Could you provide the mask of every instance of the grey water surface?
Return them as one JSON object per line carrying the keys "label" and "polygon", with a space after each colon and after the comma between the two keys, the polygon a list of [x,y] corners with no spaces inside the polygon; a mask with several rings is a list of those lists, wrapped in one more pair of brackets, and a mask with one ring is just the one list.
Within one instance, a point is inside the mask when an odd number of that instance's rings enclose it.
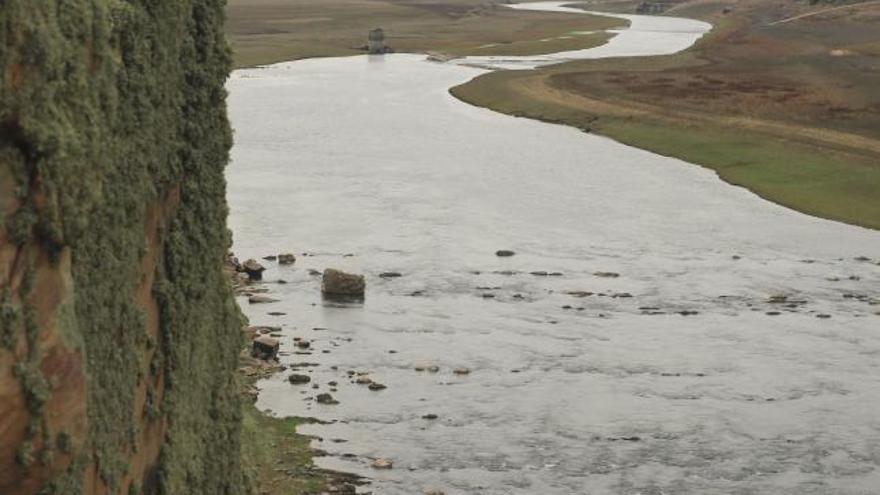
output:
{"label": "grey water surface", "polygon": [[[252,324],[282,326],[283,362],[311,375],[319,389],[288,384],[286,373],[262,382],[258,406],[279,415],[311,416],[330,423],[302,427],[329,456],[317,459],[321,466],[367,475],[372,493],[417,495],[432,489],[458,494],[880,494],[880,233],[799,214],[720,181],[711,171],[565,127],[502,115],[456,101],[447,90],[485,71],[471,67],[427,62],[422,55],[314,59],[234,72],[228,86],[235,141],[228,176],[234,250],[241,259],[294,251],[299,257],[292,267],[266,262],[265,286],[278,303],[243,306]],[[649,19],[632,23],[665,22],[662,29],[619,35],[592,55],[631,54],[634,47],[657,54],[681,50],[705,32],[696,21]],[[342,304],[321,300],[319,278],[308,273],[330,267],[367,274],[365,302]],[[348,370],[366,373],[389,388],[377,392],[350,382]],[[313,396],[330,390],[330,381],[338,382],[337,405],[316,405]],[[370,458],[392,459],[392,470],[371,470]],[[298,354],[292,338],[311,340],[311,349]],[[513,258],[495,257],[498,249],[515,250]],[[437,373],[415,370],[437,365]],[[389,270],[403,277],[381,278]]]}

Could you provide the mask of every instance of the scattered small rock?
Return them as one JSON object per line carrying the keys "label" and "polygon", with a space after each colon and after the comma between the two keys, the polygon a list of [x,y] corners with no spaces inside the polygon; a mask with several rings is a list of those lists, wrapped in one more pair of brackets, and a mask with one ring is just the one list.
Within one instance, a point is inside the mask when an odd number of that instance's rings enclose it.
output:
{"label": "scattered small rock", "polygon": [[296,260],[295,254],[290,253],[286,253],[282,254],[279,254],[277,258],[279,264],[283,265],[287,265],[294,264]]}
{"label": "scattered small rock", "polygon": [[288,381],[292,384],[296,385],[301,384],[306,384],[311,381],[311,377],[307,375],[299,374],[292,374],[288,377]]}
{"label": "scattered small rock", "polygon": [[512,270],[502,270],[500,271],[496,271],[492,273],[505,276],[512,276],[518,274],[519,272]]}
{"label": "scattered small rock", "polygon": [[254,259],[249,259],[240,265],[240,271],[244,272],[249,276],[251,280],[262,280],[262,274],[266,269]]}
{"label": "scattered small rock", "polygon": [[453,373],[459,375],[465,375],[470,374],[471,370],[468,368],[464,367],[460,367],[453,370]]}
{"label": "scattered small rock", "polygon": [[515,255],[516,254],[514,251],[510,250],[499,250],[494,254],[499,257],[511,257]]}
{"label": "scattered small rock", "polygon": [[373,381],[370,377],[366,376],[358,376],[355,381],[357,384],[364,385],[368,385],[373,383]]}
{"label": "scattered small rock", "polygon": [[618,437],[613,437],[609,438],[609,440],[614,441],[622,441],[637,442],[641,441],[641,437],[637,436],[622,436]]}
{"label": "scattered small rock", "polygon": [[263,260],[270,261],[274,261],[278,258],[274,255],[263,256]]}
{"label": "scattered small rock", "polygon": [[436,414],[430,413],[422,416],[422,419],[430,420],[434,420],[438,419],[438,415]]}
{"label": "scattered small rock", "polygon": [[372,391],[380,391],[386,389],[387,387],[386,385],[375,382],[369,384],[368,389]]}
{"label": "scattered small rock", "polygon": [[248,298],[249,304],[261,304],[278,302],[278,299],[275,299],[268,296],[262,295],[256,294],[258,295],[253,295]]}
{"label": "scattered small rock", "polygon": [[620,276],[619,273],[613,272],[608,272],[601,271],[597,272],[594,272],[593,275],[597,277],[606,278],[616,278]]}
{"label": "scattered small rock", "polygon": [[327,393],[324,393],[317,395],[316,400],[319,404],[330,405],[335,405],[340,403],[333,398],[332,394]]}
{"label": "scattered small rock", "polygon": [[582,298],[594,295],[594,292],[586,291],[567,291],[566,294],[576,297]]}
{"label": "scattered small rock", "polygon": [[398,272],[384,272],[379,275],[379,277],[387,279],[390,278],[395,278],[402,277],[402,274]]}
{"label": "scattered small rock", "polygon": [[394,463],[389,459],[383,458],[379,458],[371,461],[371,467],[375,469],[392,469]]}
{"label": "scattered small rock", "polygon": [[308,341],[302,340],[298,340],[300,341],[296,341],[296,346],[301,349],[308,349],[311,347],[311,343]]}

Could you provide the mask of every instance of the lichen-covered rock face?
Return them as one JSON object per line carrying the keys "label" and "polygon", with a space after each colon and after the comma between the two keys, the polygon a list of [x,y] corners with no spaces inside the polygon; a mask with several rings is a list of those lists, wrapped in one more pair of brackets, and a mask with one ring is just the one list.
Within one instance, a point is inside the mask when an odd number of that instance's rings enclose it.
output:
{"label": "lichen-covered rock face", "polygon": [[222,30],[223,0],[5,0],[0,14],[0,274],[0,493],[57,495],[138,494],[236,494],[249,492],[239,461],[240,406],[234,376],[241,339],[241,318],[221,269],[230,239],[226,226],[224,169],[231,140],[225,109],[224,83],[231,65]]}
{"label": "lichen-covered rock face", "polygon": [[334,297],[363,298],[366,284],[364,276],[360,275],[346,273],[335,269],[327,269],[323,272],[322,289],[324,295]]}

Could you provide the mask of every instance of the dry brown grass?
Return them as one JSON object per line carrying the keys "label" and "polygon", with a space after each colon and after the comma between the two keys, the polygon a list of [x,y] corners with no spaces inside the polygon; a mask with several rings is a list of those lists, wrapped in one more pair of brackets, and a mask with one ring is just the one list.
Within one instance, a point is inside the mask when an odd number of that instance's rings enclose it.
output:
{"label": "dry brown grass", "polygon": [[601,30],[623,26],[622,21],[606,17],[574,16],[568,14],[515,11],[496,1],[461,0],[230,0],[227,9],[227,32],[235,54],[235,66],[242,67],[310,57],[351,55],[363,53],[367,31],[380,26],[386,31],[389,45],[400,52],[417,52],[436,51],[457,55],[534,54],[591,47],[603,43],[607,37],[600,35],[559,38],[572,32]]}

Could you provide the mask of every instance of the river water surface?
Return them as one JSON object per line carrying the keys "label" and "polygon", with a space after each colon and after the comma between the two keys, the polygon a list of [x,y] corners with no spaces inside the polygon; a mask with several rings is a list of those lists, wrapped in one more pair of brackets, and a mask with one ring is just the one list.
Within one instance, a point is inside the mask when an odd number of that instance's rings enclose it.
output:
{"label": "river water surface", "polygon": [[[236,142],[228,175],[234,250],[241,259],[296,251],[297,264],[284,267],[266,261],[265,286],[279,303],[243,306],[253,325],[282,326],[283,362],[311,375],[318,389],[288,384],[285,373],[262,383],[258,406],[279,415],[311,416],[329,423],[303,427],[329,455],[318,460],[322,466],[367,475],[374,494],[417,495],[431,489],[464,494],[876,494],[880,478],[880,233],[795,213],[721,181],[710,171],[572,129],[494,113],[456,101],[447,90],[485,71],[474,67],[426,62],[421,55],[316,59],[234,72],[228,86]],[[577,57],[669,53],[683,49],[705,31],[705,24],[681,19],[631,17],[632,27],[607,44]],[[322,301],[319,277],[308,273],[328,266],[366,274],[369,288],[363,305]],[[389,387],[378,392],[350,382],[347,371],[361,372]],[[534,63],[506,59],[469,61],[492,67]],[[393,459],[392,470],[371,470],[371,458]],[[313,397],[329,390],[340,404],[317,405]],[[297,353],[293,338],[311,341],[311,349]],[[495,257],[498,249],[515,250],[513,258]],[[404,276],[381,278],[389,270]]]}

